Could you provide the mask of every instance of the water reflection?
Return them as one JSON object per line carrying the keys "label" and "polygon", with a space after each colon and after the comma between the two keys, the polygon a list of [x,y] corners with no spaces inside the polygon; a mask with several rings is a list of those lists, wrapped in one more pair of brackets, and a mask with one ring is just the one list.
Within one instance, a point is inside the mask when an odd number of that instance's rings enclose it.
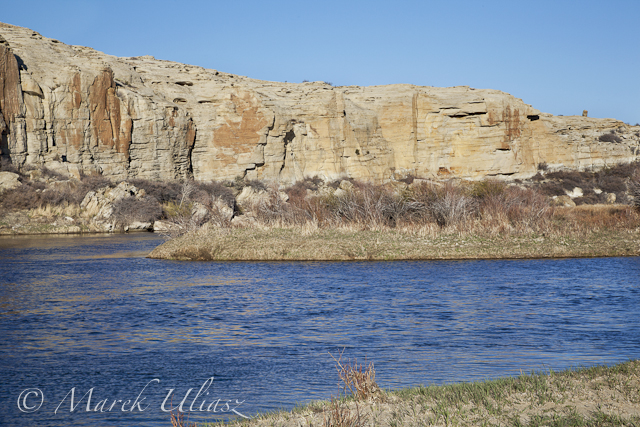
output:
{"label": "water reflection", "polygon": [[[329,352],[337,354],[345,347],[345,356],[373,359],[381,386],[391,387],[481,379],[551,366],[554,370],[582,364],[612,363],[640,356],[640,261],[636,258],[510,261],[331,263],[180,263],[142,258],[161,241],[153,235],[0,239],[0,326],[4,339],[1,345],[0,425],[11,418],[12,424],[71,425],[168,425],[168,419],[158,408],[166,388],[188,389],[215,375],[216,394],[244,398],[248,412],[264,411],[335,394],[337,380]],[[159,401],[148,412],[135,414],[52,414],[51,410],[27,416],[18,412],[13,403],[22,389],[37,385],[51,395],[49,402],[59,401],[72,386],[85,391],[94,386],[107,396],[129,393],[156,377],[162,381],[148,396]]]}

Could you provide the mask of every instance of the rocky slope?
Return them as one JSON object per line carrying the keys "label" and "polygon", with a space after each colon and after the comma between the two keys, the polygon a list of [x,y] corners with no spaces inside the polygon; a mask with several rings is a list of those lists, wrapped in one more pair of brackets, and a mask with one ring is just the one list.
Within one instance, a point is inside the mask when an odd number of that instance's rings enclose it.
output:
{"label": "rocky slope", "polygon": [[[550,167],[582,169],[634,161],[640,153],[640,129],[612,119],[596,119],[576,116],[560,117],[542,113],[509,94],[494,90],[479,90],[467,87],[440,88],[399,85],[368,87],[334,87],[322,82],[295,84],[261,81],[189,65],[143,57],[118,58],[81,46],[68,46],[31,30],[0,23],[0,154],[16,165],[37,164],[74,175],[100,173],[113,178],[175,179],[193,176],[197,180],[245,178],[279,180],[287,183],[313,176],[328,178],[348,177],[378,181],[409,174],[423,177],[454,176],[473,179],[488,176],[530,177],[540,163],[547,163]],[[601,142],[600,137],[614,130],[612,142]]]}

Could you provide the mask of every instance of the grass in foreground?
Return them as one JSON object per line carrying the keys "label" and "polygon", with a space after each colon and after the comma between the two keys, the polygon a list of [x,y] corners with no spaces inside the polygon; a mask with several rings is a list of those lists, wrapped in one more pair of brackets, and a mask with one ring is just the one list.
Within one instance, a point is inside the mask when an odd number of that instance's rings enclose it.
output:
{"label": "grass in foreground", "polygon": [[640,426],[640,359],[608,367],[600,366],[555,372],[523,374],[517,377],[468,383],[410,388],[392,392],[378,389],[366,396],[333,399],[329,402],[316,402],[292,410],[259,415],[250,420],[232,421],[232,425],[249,427],[260,426],[473,426]]}

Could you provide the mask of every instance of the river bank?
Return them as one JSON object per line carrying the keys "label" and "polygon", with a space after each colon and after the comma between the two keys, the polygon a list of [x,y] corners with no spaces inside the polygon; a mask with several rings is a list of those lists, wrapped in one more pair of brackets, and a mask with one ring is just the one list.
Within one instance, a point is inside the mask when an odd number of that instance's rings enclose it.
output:
{"label": "river bank", "polygon": [[[382,425],[398,426],[411,425],[464,426],[497,425],[532,426],[634,426],[640,425],[640,361],[636,360],[608,367],[602,366],[553,372],[523,374],[516,377],[477,382],[435,386],[418,387],[389,392],[380,390],[360,398],[335,399],[330,402],[315,402],[292,410],[259,415],[250,420],[234,421],[230,425],[255,426],[349,426],[360,427]],[[216,424],[202,424],[199,426],[211,426]]]}
{"label": "river bank", "polygon": [[584,257],[621,256],[640,256],[640,233],[636,230],[610,230],[554,235],[531,234],[517,235],[490,235],[457,233],[452,232],[436,234],[390,230],[368,230],[328,229],[308,230],[291,228],[282,229],[212,229],[196,232],[165,242],[149,254],[150,258],[198,261],[330,261],[361,260],[502,259]]}

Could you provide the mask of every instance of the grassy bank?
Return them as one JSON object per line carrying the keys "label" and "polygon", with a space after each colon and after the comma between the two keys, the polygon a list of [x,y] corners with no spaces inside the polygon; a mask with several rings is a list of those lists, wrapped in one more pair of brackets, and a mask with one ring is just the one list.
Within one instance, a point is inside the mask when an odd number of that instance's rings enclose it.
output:
{"label": "grassy bank", "polygon": [[163,243],[150,254],[151,258],[186,260],[319,260],[335,261],[342,260],[405,260],[428,259],[509,259],[565,257],[640,256],[640,219],[637,211],[630,207],[601,205],[569,208],[557,208],[545,227],[535,230],[505,232],[502,228],[490,228],[485,222],[465,223],[461,226],[442,228],[431,223],[421,227],[360,229],[354,227],[322,228],[310,226],[281,228],[271,227],[231,228],[206,227]]}
{"label": "grassy bank", "polygon": [[608,367],[602,366],[554,372],[523,374],[519,376],[494,380],[438,386],[415,387],[391,392],[377,389],[370,393],[354,397],[335,399],[330,402],[316,402],[292,410],[259,415],[250,420],[235,421],[231,424],[247,426],[449,426],[623,426],[636,427],[640,425],[640,361],[636,360]]}
{"label": "grassy bank", "polygon": [[338,229],[324,229],[308,232],[298,229],[215,229],[195,232],[167,242],[152,251],[150,258],[201,261],[267,261],[284,260],[317,261],[363,260],[473,259],[502,259],[625,256],[640,256],[640,233],[633,231],[605,231],[559,236],[526,235],[510,236],[489,236],[446,234],[435,236],[397,231],[354,231]]}

